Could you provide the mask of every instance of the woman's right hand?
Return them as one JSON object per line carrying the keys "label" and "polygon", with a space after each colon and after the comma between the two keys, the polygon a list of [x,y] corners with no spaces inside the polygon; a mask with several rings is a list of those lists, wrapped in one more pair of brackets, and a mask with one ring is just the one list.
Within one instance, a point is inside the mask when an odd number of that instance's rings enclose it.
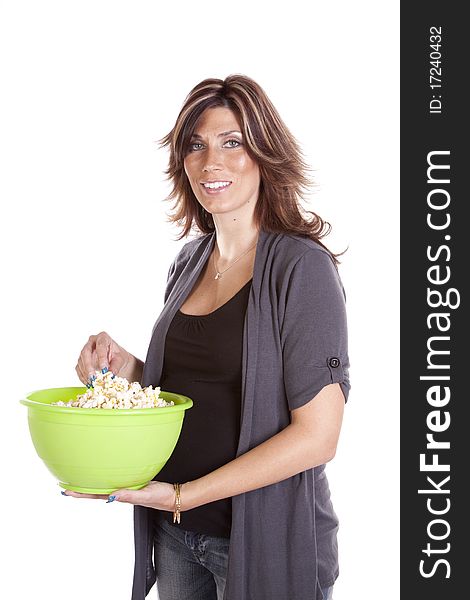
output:
{"label": "woman's right hand", "polygon": [[80,353],[76,367],[76,371],[81,382],[86,385],[95,371],[107,368],[118,376],[126,378],[131,382],[137,381],[140,382],[143,368],[143,362],[138,359],[116,343],[106,332],[101,332],[96,335],[91,335]]}

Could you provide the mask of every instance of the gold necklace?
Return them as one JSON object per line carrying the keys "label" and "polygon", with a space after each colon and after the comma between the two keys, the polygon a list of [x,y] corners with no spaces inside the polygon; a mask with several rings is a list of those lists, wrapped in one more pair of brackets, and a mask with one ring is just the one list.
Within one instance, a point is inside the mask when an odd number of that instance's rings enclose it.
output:
{"label": "gold necklace", "polygon": [[217,266],[215,260],[215,252],[213,255],[213,261],[216,273],[214,279],[217,280],[221,278],[223,273],[224,273],[230,268],[240,259],[245,255],[257,245],[257,241],[256,243],[252,246],[246,251],[236,259],[232,263],[229,267],[220,272],[218,271]]}

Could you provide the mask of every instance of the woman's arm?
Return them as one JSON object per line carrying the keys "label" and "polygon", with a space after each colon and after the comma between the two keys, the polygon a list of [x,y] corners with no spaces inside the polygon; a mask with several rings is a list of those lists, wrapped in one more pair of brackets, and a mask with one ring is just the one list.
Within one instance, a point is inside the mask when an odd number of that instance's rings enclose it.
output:
{"label": "woman's arm", "polygon": [[[335,453],[341,427],[345,399],[339,383],[325,385],[314,398],[304,405],[291,411],[291,423],[283,430],[266,441],[221,467],[198,479],[184,483],[181,487],[181,511],[189,510],[198,506],[224,498],[230,497],[281,481],[303,471],[325,463],[332,459]],[[117,501],[172,512],[175,507],[175,494],[172,483],[156,481],[151,481],[148,485],[140,490],[119,489],[110,496],[101,494],[85,494],[67,490],[62,495],[82,498],[105,499],[109,501]]]}
{"label": "woman's arm", "polygon": [[[344,408],[344,396],[338,383],[325,386],[312,400],[303,406],[291,411],[291,423],[283,430],[266,441],[221,467],[198,479],[185,483],[181,487],[181,511],[189,510],[198,506],[224,498],[230,497],[281,481],[301,472],[327,462],[334,457],[341,427]],[[167,510],[174,510],[172,505]]]}

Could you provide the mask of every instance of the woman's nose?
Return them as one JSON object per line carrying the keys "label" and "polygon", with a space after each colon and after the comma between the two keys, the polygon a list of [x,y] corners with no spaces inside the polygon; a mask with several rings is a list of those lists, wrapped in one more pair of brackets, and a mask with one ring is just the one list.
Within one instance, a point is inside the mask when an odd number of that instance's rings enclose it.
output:
{"label": "woman's nose", "polygon": [[203,171],[209,171],[222,168],[223,166],[222,152],[218,148],[214,148],[208,147],[204,154]]}

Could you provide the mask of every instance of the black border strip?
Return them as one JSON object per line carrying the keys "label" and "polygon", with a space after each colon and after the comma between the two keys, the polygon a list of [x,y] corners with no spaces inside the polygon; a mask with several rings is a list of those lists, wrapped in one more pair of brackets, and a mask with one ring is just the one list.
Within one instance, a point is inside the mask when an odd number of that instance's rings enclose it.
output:
{"label": "black border strip", "polygon": [[470,573],[465,545],[470,505],[464,491],[470,472],[467,466],[470,438],[468,407],[470,401],[467,382],[470,372],[467,305],[470,252],[466,242],[470,239],[470,227],[465,215],[468,193],[464,188],[464,181],[470,169],[469,154],[464,144],[465,131],[469,131],[464,87],[468,70],[465,59],[469,28],[456,2],[401,3],[401,256],[401,490],[401,562],[401,598],[406,600],[466,597],[466,575]]}

